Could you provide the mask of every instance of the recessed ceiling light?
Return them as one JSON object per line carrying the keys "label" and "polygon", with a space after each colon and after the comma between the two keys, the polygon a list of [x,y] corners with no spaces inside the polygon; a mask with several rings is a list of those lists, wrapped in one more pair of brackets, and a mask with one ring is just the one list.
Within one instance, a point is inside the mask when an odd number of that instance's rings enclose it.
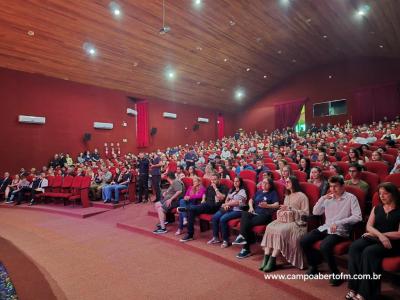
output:
{"label": "recessed ceiling light", "polygon": [[116,17],[120,17],[122,13],[121,6],[117,3],[113,1],[109,3],[109,8],[112,14]]}
{"label": "recessed ceiling light", "polygon": [[199,85],[202,83],[199,81],[198,80],[196,84]]}
{"label": "recessed ceiling light", "polygon": [[250,68],[246,68],[246,70],[248,73],[251,69]]}
{"label": "recessed ceiling light", "polygon": [[264,75],[263,78],[266,79],[267,77],[267,75]]}
{"label": "recessed ceiling light", "polygon": [[30,36],[34,36],[35,34],[35,32],[31,30],[30,30],[26,33]]}
{"label": "recessed ceiling light", "polygon": [[224,58],[224,62],[227,62],[228,60],[228,58]]}
{"label": "recessed ceiling light", "polygon": [[310,23],[312,20],[313,19],[309,18],[305,21],[308,23]]}
{"label": "recessed ceiling light", "polygon": [[196,7],[197,7],[201,6],[202,2],[201,0],[194,0],[193,3]]}
{"label": "recessed ceiling light", "polygon": [[188,130],[188,127],[184,127],[184,130]]}
{"label": "recessed ceiling light", "polygon": [[326,39],[329,37],[327,35],[323,35],[323,38]]}
{"label": "recessed ceiling light", "polygon": [[95,56],[97,53],[97,51],[94,45],[90,43],[86,42],[83,44],[83,48],[87,54],[91,56]]}
{"label": "recessed ceiling light", "polygon": [[235,92],[235,98],[236,100],[240,100],[244,98],[245,96],[245,92],[243,88],[238,88]]}
{"label": "recessed ceiling light", "polygon": [[370,10],[370,6],[366,5],[364,5],[360,7],[356,12],[356,16],[360,18],[364,17],[368,14]]}
{"label": "recessed ceiling light", "polygon": [[138,62],[134,62],[133,65],[135,67],[137,67],[139,63]]}
{"label": "recessed ceiling light", "polygon": [[278,50],[277,52],[278,54],[282,54],[282,50]]}
{"label": "recessed ceiling light", "polygon": [[379,45],[380,48],[384,48],[384,45]]}
{"label": "recessed ceiling light", "polygon": [[168,72],[168,78],[173,79],[175,77],[175,73],[173,71],[169,71],[171,72]]}
{"label": "recessed ceiling light", "polygon": [[328,78],[331,79],[334,77],[331,75],[329,75]]}
{"label": "recessed ceiling light", "polygon": [[229,21],[230,26],[234,26],[236,23],[232,20]]}
{"label": "recessed ceiling light", "polygon": [[221,93],[222,92],[225,91],[224,88],[220,88]]}
{"label": "recessed ceiling light", "polygon": [[292,63],[296,63],[297,62],[296,59],[292,59]]}
{"label": "recessed ceiling light", "polygon": [[201,46],[197,46],[196,49],[198,51],[202,51],[202,47]]}
{"label": "recessed ceiling light", "polygon": [[280,0],[280,4],[284,6],[288,6],[290,4],[290,0]]}

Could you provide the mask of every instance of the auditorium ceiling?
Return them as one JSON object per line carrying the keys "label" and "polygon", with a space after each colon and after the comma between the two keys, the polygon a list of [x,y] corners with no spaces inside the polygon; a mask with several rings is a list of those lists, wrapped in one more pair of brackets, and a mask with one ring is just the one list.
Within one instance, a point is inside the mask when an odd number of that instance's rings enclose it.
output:
{"label": "auditorium ceiling", "polygon": [[[400,57],[400,0],[367,1],[333,0],[165,0],[165,16],[163,25],[163,0],[117,0],[113,2],[101,0],[13,0],[0,2],[0,67],[41,74],[67,80],[125,91],[133,97],[148,99],[164,99],[186,104],[196,104],[222,111],[234,111],[257,99],[274,86],[296,73],[324,64],[362,57],[380,57],[391,58]],[[160,35],[160,29],[164,26],[168,32]]]}

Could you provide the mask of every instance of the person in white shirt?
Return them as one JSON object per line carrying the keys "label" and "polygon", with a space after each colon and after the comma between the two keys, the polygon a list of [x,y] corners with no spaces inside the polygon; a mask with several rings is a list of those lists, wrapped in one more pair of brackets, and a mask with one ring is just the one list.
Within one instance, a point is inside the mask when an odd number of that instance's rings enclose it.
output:
{"label": "person in white shirt", "polygon": [[398,150],[398,154],[393,168],[390,173],[391,174],[393,174],[400,173],[400,147]]}
{"label": "person in white shirt", "polygon": [[[308,233],[300,240],[300,244],[303,249],[305,255],[309,266],[308,274],[318,274],[319,255],[318,251],[313,248],[313,244],[322,239],[320,250],[325,261],[328,263],[331,273],[336,274],[340,273],[337,266],[333,253],[335,245],[345,240],[349,237],[349,232],[352,226],[362,220],[362,216],[360,206],[356,197],[352,194],[345,191],[343,178],[338,176],[332,176],[329,180],[330,189],[329,193],[321,197],[315,205],[313,211],[313,215],[325,215],[325,224],[315,229]],[[329,283],[333,286],[341,285],[341,280],[332,278]]]}

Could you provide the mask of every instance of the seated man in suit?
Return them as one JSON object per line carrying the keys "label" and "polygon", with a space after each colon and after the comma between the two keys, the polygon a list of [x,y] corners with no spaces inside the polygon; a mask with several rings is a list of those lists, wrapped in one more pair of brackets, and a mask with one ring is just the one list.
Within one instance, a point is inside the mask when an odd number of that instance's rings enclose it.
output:
{"label": "seated man in suit", "polygon": [[[328,263],[331,273],[336,274],[340,273],[337,266],[333,253],[335,245],[345,240],[349,237],[349,231],[354,224],[362,220],[361,210],[357,199],[354,195],[345,191],[343,178],[339,176],[332,176],[329,180],[330,189],[328,193],[320,198],[313,208],[313,215],[321,215],[325,214],[325,224],[303,236],[300,243],[308,262],[309,267],[308,274],[318,274],[319,255],[318,251],[313,248],[313,244],[322,239],[320,250],[325,261]],[[332,278],[329,283],[334,286],[341,284],[341,280]]]}
{"label": "seated man in suit", "polygon": [[203,195],[203,199],[199,205],[193,205],[186,208],[179,207],[178,210],[179,212],[183,212],[187,210],[188,216],[188,233],[179,241],[184,242],[193,240],[194,230],[194,225],[195,217],[201,214],[213,214],[217,212],[225,201],[227,195],[229,191],[228,187],[224,185],[220,184],[219,174],[214,173],[211,177],[211,183],[208,187],[205,194]]}

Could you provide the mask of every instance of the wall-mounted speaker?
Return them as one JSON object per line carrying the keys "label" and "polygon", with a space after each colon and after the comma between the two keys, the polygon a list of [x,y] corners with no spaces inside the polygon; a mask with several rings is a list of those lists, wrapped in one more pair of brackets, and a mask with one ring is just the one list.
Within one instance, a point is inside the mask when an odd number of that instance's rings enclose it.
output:
{"label": "wall-mounted speaker", "polygon": [[197,131],[199,128],[200,127],[199,124],[198,125],[197,123],[193,125],[193,131]]}
{"label": "wall-mounted speaker", "polygon": [[84,133],[83,138],[84,142],[87,142],[91,140],[91,133]]}
{"label": "wall-mounted speaker", "polygon": [[151,136],[154,136],[157,132],[157,128],[153,127],[152,126],[150,133]]}

